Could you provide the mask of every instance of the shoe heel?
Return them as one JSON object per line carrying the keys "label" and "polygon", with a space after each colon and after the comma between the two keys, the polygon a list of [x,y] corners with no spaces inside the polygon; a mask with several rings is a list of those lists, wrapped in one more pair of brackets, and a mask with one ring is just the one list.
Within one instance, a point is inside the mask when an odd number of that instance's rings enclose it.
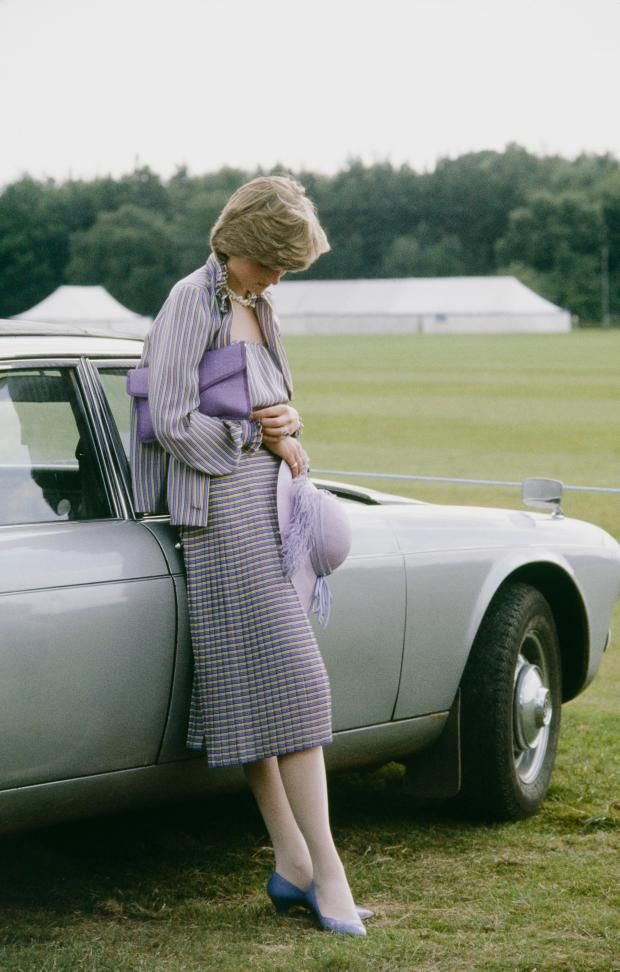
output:
{"label": "shoe heel", "polygon": [[275,910],[278,915],[287,915],[293,903],[288,899],[283,899],[272,897],[271,899],[274,906]]}
{"label": "shoe heel", "polygon": [[282,915],[287,915],[290,909],[294,906],[307,906],[305,892],[295,886],[285,879],[280,876],[277,872],[273,872],[267,884],[267,893],[275,908],[277,914]]}

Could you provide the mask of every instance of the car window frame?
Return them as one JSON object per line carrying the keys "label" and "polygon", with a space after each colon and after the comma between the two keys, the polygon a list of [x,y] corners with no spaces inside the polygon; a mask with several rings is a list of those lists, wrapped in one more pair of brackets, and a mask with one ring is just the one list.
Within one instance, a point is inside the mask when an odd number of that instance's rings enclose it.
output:
{"label": "car window frame", "polygon": [[135,511],[134,506],[129,463],[129,459],[127,455],[102,383],[99,378],[98,367],[121,368],[133,368],[138,364],[139,357],[131,358],[107,357],[99,354],[95,356],[81,356],[80,363],[83,376],[99,431],[101,449],[105,455],[110,478],[123,518],[134,520],[142,518]]}
{"label": "car window frame", "polygon": [[[0,372],[36,369],[63,369],[70,371],[76,395],[79,400],[92,442],[97,471],[104,488],[110,512],[109,516],[89,518],[79,521],[104,523],[133,518],[126,501],[122,482],[112,460],[112,451],[97,394],[92,381],[88,360],[85,356],[49,356],[0,359]],[[10,526],[33,526],[28,520]]]}
{"label": "car window frame", "polygon": [[169,521],[169,513],[150,513],[136,512],[134,502],[129,461],[109,402],[99,375],[99,368],[135,368],[140,360],[139,356],[132,357],[106,356],[96,354],[84,360],[89,371],[93,386],[93,391],[97,398],[102,417],[105,421],[112,456],[111,457],[119,485],[122,490],[129,518],[140,521],[146,520]]}

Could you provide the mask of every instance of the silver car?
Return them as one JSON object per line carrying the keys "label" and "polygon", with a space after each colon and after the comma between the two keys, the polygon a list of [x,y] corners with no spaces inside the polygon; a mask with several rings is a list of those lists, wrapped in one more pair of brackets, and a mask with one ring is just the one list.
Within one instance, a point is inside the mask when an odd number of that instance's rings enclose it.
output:
{"label": "silver car", "polygon": [[[0,832],[153,801],[201,793],[243,784],[241,770],[208,770],[205,758],[184,748],[192,665],[182,557],[176,532],[166,517],[134,514],[127,459],[129,410],[124,381],[142,351],[140,342],[39,326],[0,323]],[[414,793],[455,798],[486,819],[518,819],[536,811],[549,786],[559,734],[561,704],[583,691],[595,674],[607,643],[611,611],[620,591],[620,548],[614,539],[596,526],[562,517],[558,510],[555,483],[537,480],[525,487],[530,500],[549,505],[546,513],[426,504],[340,483],[322,483],[338,495],[352,523],[354,542],[348,561],[331,578],[335,601],[330,627],[317,633],[332,683],[335,742],[325,751],[331,768],[398,760],[406,764]]]}

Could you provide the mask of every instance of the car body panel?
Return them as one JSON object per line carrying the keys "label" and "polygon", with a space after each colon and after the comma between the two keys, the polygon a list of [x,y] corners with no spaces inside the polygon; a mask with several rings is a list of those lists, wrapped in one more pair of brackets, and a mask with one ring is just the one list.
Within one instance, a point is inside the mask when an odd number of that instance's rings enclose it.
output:
{"label": "car body panel", "polygon": [[350,501],[342,501],[350,520],[353,542],[347,561],[328,579],[334,596],[330,624],[323,630],[313,619],[313,624],[330,679],[333,698],[333,723],[335,731],[388,722],[392,717],[400,679],[404,644],[406,598],[404,561],[393,533],[380,507],[368,508]]}
{"label": "car body panel", "polygon": [[[215,794],[225,790],[240,789],[246,785],[242,767],[227,767],[209,771],[204,756],[192,753],[189,758],[111,772],[105,772],[77,778],[0,790],[0,832],[7,833],[98,813],[115,812],[132,807]],[[326,765],[329,770],[355,766],[371,765],[406,756],[430,745],[439,735],[448,717],[448,713],[437,713],[429,716],[341,732],[336,735],[332,744],[325,748]]]}
{"label": "car body panel", "polygon": [[176,644],[176,598],[166,563],[153,537],[139,523],[113,521],[65,522],[0,527],[0,563],[11,561],[11,571],[1,570],[0,616],[2,620],[0,648],[0,738],[2,742],[0,788],[99,772],[154,762],[161,744],[168,707]]}
{"label": "car body panel", "polygon": [[333,699],[333,726],[335,731],[388,722],[392,717],[401,674],[405,624],[405,578],[404,565],[401,557],[374,558],[358,556],[348,560],[331,582],[334,599],[330,624],[324,631],[314,624],[319,644],[329,675]]}
{"label": "car body panel", "polygon": [[[471,507],[429,506],[387,508],[392,528],[405,555],[407,574],[407,630],[402,684],[394,717],[407,717],[451,705],[479,625],[496,591],[509,577],[524,566],[542,563],[555,566],[571,579],[587,619],[584,676],[580,691],[589,683],[598,667],[606,641],[611,610],[620,593],[620,562],[618,545],[603,529],[581,521],[526,512]],[[450,611],[446,611],[448,593]]]}
{"label": "car body panel", "polygon": [[13,360],[26,359],[46,359],[90,357],[133,357],[141,354],[142,342],[133,340],[101,336],[53,334],[47,333],[36,335],[26,333],[28,329],[24,326],[24,334],[4,336],[0,328],[0,359],[9,358]]}
{"label": "car body panel", "polygon": [[65,521],[4,526],[0,527],[0,562],[10,559],[11,569],[0,573],[0,594],[41,588],[86,585],[94,583],[108,583],[168,575],[168,566],[156,540],[136,521],[107,520]]}
{"label": "car body panel", "polygon": [[599,549],[583,549],[575,548],[565,554],[586,610],[589,635],[584,678],[578,690],[583,691],[591,682],[599,668],[603,653],[608,644],[610,619],[615,603],[620,595],[620,568],[617,547],[610,543]]}

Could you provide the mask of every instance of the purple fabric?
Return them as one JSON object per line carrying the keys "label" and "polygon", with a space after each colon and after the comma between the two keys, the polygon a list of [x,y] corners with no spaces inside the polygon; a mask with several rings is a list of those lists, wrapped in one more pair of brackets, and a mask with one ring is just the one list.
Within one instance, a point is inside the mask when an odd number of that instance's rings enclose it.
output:
{"label": "purple fabric", "polygon": [[339,500],[327,490],[318,490],[305,474],[294,478],[284,460],[279,471],[277,491],[278,517],[282,543],[282,564],[285,577],[291,580],[307,613],[316,612],[320,624],[326,626],[329,620],[332,602],[332,594],[326,579],[346,558],[351,546],[352,536],[349,520]]}
{"label": "purple fabric", "polygon": [[[242,343],[237,343],[205,352],[199,364],[199,410],[204,414],[214,417],[239,420],[250,416],[251,408],[246,361],[246,346]],[[139,368],[128,371],[127,382],[127,393],[135,398],[137,412],[138,434],[143,443],[155,442],[156,438],[148,403],[148,368]]]}
{"label": "purple fabric", "polygon": [[304,474],[295,478],[291,478],[289,487],[290,503],[290,517],[286,534],[283,538],[282,550],[284,574],[289,580],[300,569],[302,562],[308,555],[318,535],[320,524],[320,497],[317,490]]}
{"label": "purple fabric", "polygon": [[325,577],[318,574],[313,590],[311,604],[311,612],[316,613],[318,622],[325,628],[329,622],[333,599],[333,595]]}

